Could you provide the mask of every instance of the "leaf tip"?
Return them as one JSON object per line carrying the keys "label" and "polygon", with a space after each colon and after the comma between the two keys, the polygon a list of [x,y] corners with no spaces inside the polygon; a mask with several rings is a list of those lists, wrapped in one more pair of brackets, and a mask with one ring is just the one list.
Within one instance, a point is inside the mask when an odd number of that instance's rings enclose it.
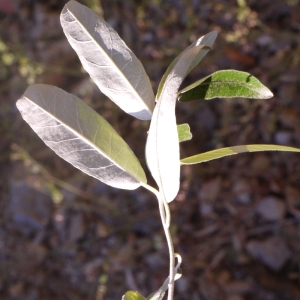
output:
{"label": "leaf tip", "polygon": [[274,95],[271,90],[267,89],[266,94],[267,95],[265,95],[267,99],[270,98],[272,98]]}

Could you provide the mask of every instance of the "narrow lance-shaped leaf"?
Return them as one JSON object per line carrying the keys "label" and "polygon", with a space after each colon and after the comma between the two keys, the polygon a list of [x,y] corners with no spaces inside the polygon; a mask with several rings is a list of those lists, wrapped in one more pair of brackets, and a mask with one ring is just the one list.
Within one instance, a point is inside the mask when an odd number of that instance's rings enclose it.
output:
{"label": "narrow lance-shaped leaf", "polygon": [[83,66],[100,89],[107,96],[126,112],[133,116],[142,120],[150,120],[155,103],[153,90],[150,82],[141,63],[116,32],[111,26],[101,19],[91,10],[75,1],[70,1],[65,6],[61,14],[61,24],[65,34],[69,42],[78,55]]}
{"label": "narrow lance-shaped leaf", "polygon": [[177,125],[178,136],[179,142],[182,142],[187,141],[192,139],[192,133],[190,131],[190,126],[186,123],[182,124]]}
{"label": "narrow lance-shaped leaf", "polygon": [[[186,51],[196,46],[203,45],[205,46],[202,50],[198,52],[198,54],[194,59],[194,60],[190,65],[186,73],[187,75],[196,65],[200,64],[199,63],[208,52],[212,46],[217,36],[217,32],[213,31],[203,36],[193,43],[188,47],[184,50]],[[156,99],[159,99],[168,76],[174,68],[179,59],[184,52],[183,52],[175,58],[169,66],[162,78],[159,85],[158,90],[156,97]]]}
{"label": "narrow lance-shaped leaf", "polygon": [[180,102],[186,102],[194,100],[207,100],[219,97],[220,98],[230,98],[239,97],[259,99],[265,99],[269,98],[273,96],[272,92],[266,87],[256,78],[249,73],[233,70],[221,70],[223,71],[218,71],[190,85],[184,89],[179,92],[178,98]]}
{"label": "narrow lance-shaped leaf", "polygon": [[174,66],[168,75],[163,86],[160,96],[155,107],[149,130],[146,147],[146,155],[147,163],[152,175],[156,181],[163,196],[167,202],[171,202],[177,195],[179,188],[180,165],[179,150],[179,141],[176,123],[175,106],[179,87],[188,72],[201,52],[205,45],[197,45],[184,51],[177,60]]}
{"label": "narrow lance-shaped leaf", "polygon": [[181,162],[182,165],[188,165],[200,163],[205,162],[216,159],[231,155],[234,155],[240,153],[252,152],[271,151],[281,151],[296,152],[300,152],[300,149],[292,147],[277,145],[260,144],[254,145],[244,145],[222,148],[206,152],[182,159]]}
{"label": "narrow lance-shaped leaf", "polygon": [[134,189],[147,181],[143,170],[139,162],[133,152],[125,142],[111,126],[110,124],[78,98],[56,87],[42,84],[37,84],[27,88],[24,94],[17,102],[17,106],[25,120],[46,144],[60,156],[67,161],[82,171],[114,187],[126,189]]}

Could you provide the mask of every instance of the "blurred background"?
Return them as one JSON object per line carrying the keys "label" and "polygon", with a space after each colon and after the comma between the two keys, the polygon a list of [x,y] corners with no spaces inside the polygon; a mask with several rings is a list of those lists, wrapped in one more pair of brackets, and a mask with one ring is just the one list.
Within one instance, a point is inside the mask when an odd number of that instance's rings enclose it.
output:
{"label": "blurred background", "polygon": [[[0,298],[4,300],[84,300],[120,299],[127,289],[137,290],[146,296],[157,289],[168,275],[168,252],[155,198],[142,188],[132,191],[116,190],[78,171],[51,151],[21,118],[15,104],[29,84],[40,83],[55,85],[78,96],[110,122],[135,152],[146,171],[144,149],[149,122],[142,122],[127,115],[101,93],[82,68],[76,55],[64,36],[58,19],[66,0],[0,0],[0,190]],[[272,90],[274,97],[268,100],[228,99],[215,99],[203,103],[193,102],[177,105],[178,123],[189,122],[193,136],[192,140],[181,144],[181,158],[221,147],[246,144],[277,144],[300,147],[300,0],[294,0],[155,0],[151,1],[135,0],[86,0],[79,2],[90,7],[111,24],[142,62],[156,92],[161,77],[172,60],[193,41],[212,30],[219,32],[214,48],[184,82],[183,87],[217,70],[234,69],[250,72]],[[180,193],[171,204],[172,222],[175,249],[183,258],[183,277],[176,283],[175,300],[192,300],[296,300],[300,298],[300,154],[267,152],[235,155],[199,165],[182,167]],[[147,170],[150,185],[155,184]]]}

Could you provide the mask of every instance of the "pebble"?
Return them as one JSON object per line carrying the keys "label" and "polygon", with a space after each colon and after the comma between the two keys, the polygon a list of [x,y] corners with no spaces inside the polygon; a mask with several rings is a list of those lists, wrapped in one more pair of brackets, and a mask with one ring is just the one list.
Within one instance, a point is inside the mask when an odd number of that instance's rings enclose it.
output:
{"label": "pebble", "polygon": [[271,237],[263,241],[259,241],[255,240],[249,241],[246,245],[247,250],[254,258],[259,260],[271,269],[275,271],[279,271],[291,257],[291,252],[282,238],[278,237]]}
{"label": "pebble", "polygon": [[9,211],[11,215],[14,222],[19,226],[20,230],[24,232],[30,230],[38,231],[39,230],[43,230],[48,223],[50,219],[53,207],[53,203],[51,198],[45,194],[37,190],[32,188],[26,184],[21,182],[12,182],[10,186],[10,194]]}
{"label": "pebble", "polygon": [[260,201],[256,207],[256,211],[264,220],[269,221],[278,221],[283,219],[285,215],[286,211],[285,203],[277,198],[272,196],[268,196]]}
{"label": "pebble", "polygon": [[251,187],[248,180],[243,179],[238,179],[234,184],[233,191],[236,197],[237,202],[247,205],[248,204],[251,202]]}
{"label": "pebble", "polygon": [[289,145],[291,143],[293,136],[292,132],[286,131],[278,131],[277,133],[276,131],[275,138],[274,136],[276,144],[283,145]]}

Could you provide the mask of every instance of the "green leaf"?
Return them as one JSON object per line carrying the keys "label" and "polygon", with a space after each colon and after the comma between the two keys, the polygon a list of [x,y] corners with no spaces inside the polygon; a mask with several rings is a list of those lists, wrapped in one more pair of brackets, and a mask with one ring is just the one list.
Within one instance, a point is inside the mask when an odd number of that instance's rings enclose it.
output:
{"label": "green leaf", "polygon": [[269,98],[273,96],[272,92],[266,87],[256,78],[249,73],[233,70],[221,70],[223,71],[218,71],[190,85],[184,89],[179,92],[178,99],[181,102],[186,102],[194,100],[207,100],[212,99],[217,97],[222,98],[228,98],[239,97],[261,99],[265,99]]}
{"label": "green leaf", "polygon": [[200,163],[220,158],[231,155],[234,155],[240,153],[252,152],[271,151],[281,151],[296,152],[300,152],[300,149],[292,147],[277,145],[273,145],[263,144],[261,145],[255,144],[253,145],[244,145],[228,147],[210,151],[189,157],[185,158],[181,160],[181,165],[188,165]]}
{"label": "green leaf", "polygon": [[147,139],[146,150],[146,154],[147,164],[158,186],[163,198],[168,202],[173,201],[177,194],[179,189],[180,163],[179,150],[179,144],[175,112],[175,108],[178,90],[179,87],[187,73],[187,72],[205,45],[197,45],[199,46],[189,47],[180,57],[172,70],[169,74],[165,82],[162,92],[154,110]]}
{"label": "green leaf", "polygon": [[104,119],[77,97],[66,92],[56,87],[48,85],[37,84],[27,88],[24,94],[17,102],[17,106],[25,120],[46,144],[49,147],[64,159],[82,171],[111,186],[124,189],[135,189],[141,185],[141,183],[146,183],[146,176],[138,160],[130,148],[106,120]]}
{"label": "green leaf", "polygon": [[189,67],[186,72],[185,77],[196,65],[200,64],[199,63],[211,48],[217,36],[217,32],[213,31],[198,39],[188,47],[178,56],[173,60],[164,74],[161,80],[159,85],[158,90],[156,97],[156,100],[160,98],[161,94],[167,78],[169,75],[174,69],[174,68],[178,61],[185,51],[197,46],[201,45],[205,46],[198,53],[198,54],[194,59],[194,60],[189,66]]}
{"label": "green leaf", "polygon": [[135,291],[127,291],[123,297],[122,296],[122,300],[147,300],[146,298],[137,292]]}
{"label": "green leaf", "polygon": [[178,136],[179,142],[182,142],[187,141],[192,139],[192,133],[190,131],[190,126],[186,123],[178,125],[177,126]]}
{"label": "green leaf", "polygon": [[151,118],[155,103],[153,90],[149,79],[141,63],[116,32],[110,25],[100,18],[91,10],[75,1],[69,1],[65,6],[61,14],[60,20],[65,34],[69,42],[78,55],[84,68],[90,75],[101,91],[106,95],[122,109],[129,114],[142,120],[150,120]]}

